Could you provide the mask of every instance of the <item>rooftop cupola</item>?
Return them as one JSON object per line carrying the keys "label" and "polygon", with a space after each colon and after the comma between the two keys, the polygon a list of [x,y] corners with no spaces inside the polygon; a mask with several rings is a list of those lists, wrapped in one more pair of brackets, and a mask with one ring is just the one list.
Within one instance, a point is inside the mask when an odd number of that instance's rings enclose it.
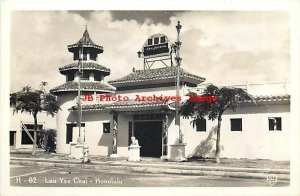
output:
{"label": "rooftop cupola", "polygon": [[81,39],[76,43],[74,44],[68,45],[68,51],[72,53],[73,53],[73,60],[79,60],[79,55],[82,54],[82,59],[83,61],[87,61],[91,60],[93,61],[97,61],[98,54],[103,53],[103,47],[96,44],[92,41],[90,37],[88,32],[87,27],[86,28]]}
{"label": "rooftop cupola", "polygon": [[98,54],[103,53],[103,47],[96,44],[92,41],[86,28],[81,39],[76,43],[68,46],[68,51],[74,54],[74,62],[63,66],[59,68],[61,74],[65,75],[66,79],[65,83],[50,90],[52,93],[61,94],[63,93],[76,92],[78,91],[78,85],[79,79],[81,82],[80,88],[82,93],[111,93],[115,92],[115,88],[104,82],[104,77],[110,75],[110,69],[104,66],[97,63],[97,58]]}

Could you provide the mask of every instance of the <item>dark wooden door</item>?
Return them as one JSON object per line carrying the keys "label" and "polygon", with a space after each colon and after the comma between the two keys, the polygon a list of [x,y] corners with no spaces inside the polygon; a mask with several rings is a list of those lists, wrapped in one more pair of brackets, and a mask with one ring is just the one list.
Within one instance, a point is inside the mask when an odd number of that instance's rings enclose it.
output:
{"label": "dark wooden door", "polygon": [[161,156],[162,148],[162,122],[160,121],[146,121],[144,122],[135,122],[134,125],[134,134],[136,138],[139,142],[140,147],[141,145],[140,155],[144,157],[159,157]]}

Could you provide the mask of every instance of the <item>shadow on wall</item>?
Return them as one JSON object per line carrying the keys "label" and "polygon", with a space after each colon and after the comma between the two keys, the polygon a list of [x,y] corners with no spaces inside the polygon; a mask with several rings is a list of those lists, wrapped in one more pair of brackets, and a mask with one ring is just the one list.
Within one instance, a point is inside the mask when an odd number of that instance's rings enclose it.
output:
{"label": "shadow on wall", "polygon": [[[210,131],[209,134],[205,140],[201,141],[201,142],[194,150],[190,155],[190,157],[208,158],[216,157],[215,156],[215,150],[216,138],[217,126],[213,126]],[[221,150],[223,150],[223,148],[221,145]]]}
{"label": "shadow on wall", "polygon": [[108,150],[107,155],[113,154],[112,153],[112,147],[113,141],[112,137],[113,139],[112,133],[103,133],[98,143],[98,146],[103,146],[107,147],[107,152]]}

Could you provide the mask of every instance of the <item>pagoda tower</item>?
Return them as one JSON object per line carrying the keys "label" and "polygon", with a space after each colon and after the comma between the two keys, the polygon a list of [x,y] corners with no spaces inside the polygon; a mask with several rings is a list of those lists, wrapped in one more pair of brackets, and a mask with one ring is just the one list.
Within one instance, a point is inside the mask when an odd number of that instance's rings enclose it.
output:
{"label": "pagoda tower", "polygon": [[[69,143],[74,141],[75,135],[74,137],[73,129],[78,121],[78,115],[69,111],[70,108],[78,103],[78,95],[90,94],[115,93],[115,88],[105,82],[104,81],[104,77],[110,75],[110,69],[97,63],[99,54],[103,53],[103,47],[98,45],[93,42],[89,35],[87,28],[86,28],[81,39],[77,43],[68,45],[68,51],[72,53],[74,62],[58,68],[61,74],[65,75],[66,81],[65,83],[50,90],[50,92],[56,95],[61,109],[57,114],[57,153],[70,153]],[[84,127],[84,123],[80,126]]]}

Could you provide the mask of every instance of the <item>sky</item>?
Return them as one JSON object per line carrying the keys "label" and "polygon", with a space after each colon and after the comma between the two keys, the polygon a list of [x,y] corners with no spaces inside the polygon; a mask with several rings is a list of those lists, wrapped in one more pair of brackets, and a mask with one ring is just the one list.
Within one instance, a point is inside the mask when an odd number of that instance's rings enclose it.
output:
{"label": "sky", "polygon": [[[49,89],[64,83],[66,78],[59,73],[58,68],[73,62],[72,55],[67,49],[67,45],[76,43],[82,36],[86,25],[91,38],[95,43],[104,47],[104,53],[99,56],[98,63],[111,69],[111,75],[106,77],[106,81],[116,79],[132,72],[133,67],[137,69],[143,69],[142,59],[137,57],[137,51],[141,50],[144,43],[152,34],[161,33],[166,35],[173,43],[176,39],[176,26],[178,19],[182,26],[180,37],[182,44],[181,53],[182,61],[182,68],[192,73],[206,78],[205,83],[212,83],[216,85],[232,85],[236,84],[276,82],[290,80],[290,29],[288,12],[280,11],[124,11],[13,11],[11,21],[11,63],[10,68],[11,78],[10,91],[15,92],[27,85],[37,88],[42,81],[48,82]],[[158,68],[162,65],[156,64],[153,68]]]}

